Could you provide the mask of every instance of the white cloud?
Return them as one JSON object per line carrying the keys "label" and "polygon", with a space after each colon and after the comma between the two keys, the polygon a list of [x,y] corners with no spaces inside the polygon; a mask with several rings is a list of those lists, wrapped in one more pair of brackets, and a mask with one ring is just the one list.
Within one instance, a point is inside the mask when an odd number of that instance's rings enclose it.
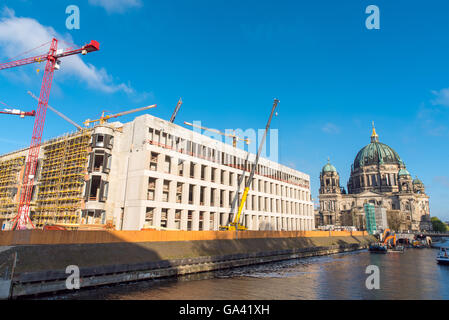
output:
{"label": "white cloud", "polygon": [[327,123],[320,129],[324,132],[330,134],[336,134],[340,133],[340,128],[336,125],[332,123]]}
{"label": "white cloud", "polygon": [[449,88],[445,88],[438,91],[433,90],[432,92],[435,96],[435,99],[431,102],[435,105],[440,105],[444,106],[449,107]]}
{"label": "white cloud", "polygon": [[[3,11],[0,20],[0,55],[3,59],[11,59],[17,56],[17,54],[39,46],[50,41],[54,37],[60,40],[65,40],[58,43],[58,48],[64,48],[68,46],[64,42],[72,43],[70,36],[61,36],[51,27],[41,25],[37,20],[31,18],[21,17],[16,17],[14,11],[6,7]],[[57,72],[65,76],[76,77],[90,87],[107,93],[112,93],[121,91],[129,94],[135,92],[130,86],[123,83],[115,84],[112,76],[108,74],[104,68],[98,69],[94,66],[90,64],[86,64],[79,55],[62,58],[61,70]],[[50,45],[46,45],[38,51],[34,51],[29,55],[36,55],[44,53]],[[44,69],[44,63],[39,69]],[[97,52],[92,54],[101,54],[101,52]]]}
{"label": "white cloud", "polygon": [[141,0],[89,0],[90,5],[100,6],[104,8],[108,13],[122,13],[131,8],[137,8],[142,6],[143,4]]}

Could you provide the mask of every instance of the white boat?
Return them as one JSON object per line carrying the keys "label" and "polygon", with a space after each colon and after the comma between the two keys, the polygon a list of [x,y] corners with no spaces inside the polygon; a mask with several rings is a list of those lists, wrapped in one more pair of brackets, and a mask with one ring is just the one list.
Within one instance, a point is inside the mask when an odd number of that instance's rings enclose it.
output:
{"label": "white boat", "polygon": [[445,264],[449,265],[449,248],[443,247],[441,247],[436,259],[438,264]]}

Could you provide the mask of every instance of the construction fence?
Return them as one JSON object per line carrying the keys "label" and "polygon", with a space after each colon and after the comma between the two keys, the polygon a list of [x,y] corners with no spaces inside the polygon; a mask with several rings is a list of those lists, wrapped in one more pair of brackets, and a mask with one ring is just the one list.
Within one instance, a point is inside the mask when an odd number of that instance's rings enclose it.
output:
{"label": "construction fence", "polygon": [[224,240],[245,239],[268,238],[329,237],[341,237],[368,236],[367,231],[260,231],[165,231],[87,231],[31,230],[23,230],[19,231],[4,231],[0,232],[0,246],[22,245],[63,244],[88,244],[111,243],[118,243],[125,242],[129,243],[150,242],[175,241]]}

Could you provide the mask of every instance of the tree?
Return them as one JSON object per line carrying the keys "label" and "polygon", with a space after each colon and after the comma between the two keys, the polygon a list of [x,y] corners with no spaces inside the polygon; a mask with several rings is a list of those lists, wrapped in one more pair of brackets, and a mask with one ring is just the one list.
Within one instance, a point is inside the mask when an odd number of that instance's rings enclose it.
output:
{"label": "tree", "polygon": [[392,230],[397,232],[400,231],[401,228],[402,218],[401,212],[398,210],[387,210],[387,217],[388,227]]}
{"label": "tree", "polygon": [[436,217],[432,217],[431,220],[432,226],[434,231],[440,232],[444,232],[448,231],[448,226],[439,219]]}

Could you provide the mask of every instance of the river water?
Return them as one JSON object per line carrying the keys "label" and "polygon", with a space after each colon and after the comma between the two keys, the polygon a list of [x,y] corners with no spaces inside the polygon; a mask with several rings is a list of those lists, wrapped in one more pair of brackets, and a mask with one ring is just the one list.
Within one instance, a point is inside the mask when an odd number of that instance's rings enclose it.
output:
{"label": "river water", "polygon": [[[436,264],[437,249],[408,249],[403,253],[372,254],[367,251],[362,251],[319,257],[292,260],[183,277],[175,280],[165,280],[147,281],[83,290],[73,293],[49,297],[51,299],[100,299],[109,300],[114,299],[125,300],[129,299],[148,300],[162,299],[167,300],[207,300],[284,299],[433,299],[449,299],[449,267]],[[379,266],[380,288],[368,290],[365,283],[368,276],[365,269],[370,265]]]}

